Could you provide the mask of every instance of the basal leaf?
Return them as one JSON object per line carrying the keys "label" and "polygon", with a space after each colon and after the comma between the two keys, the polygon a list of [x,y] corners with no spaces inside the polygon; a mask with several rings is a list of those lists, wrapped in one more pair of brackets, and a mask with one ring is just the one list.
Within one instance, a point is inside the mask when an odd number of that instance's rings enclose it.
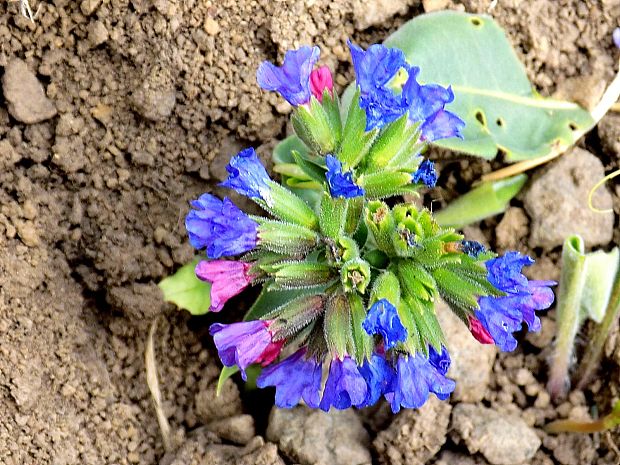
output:
{"label": "basal leaf", "polygon": [[180,268],[176,273],[162,280],[158,285],[163,292],[165,301],[173,303],[179,307],[188,311],[193,315],[201,315],[205,314],[209,311],[210,303],[210,296],[211,284],[200,280],[196,276],[194,271],[199,259],[196,259]]}
{"label": "basal leaf", "polygon": [[528,79],[524,67],[519,61],[504,32],[490,16],[444,11],[419,16],[406,23],[385,41],[386,46],[397,47],[404,51],[410,63],[420,67],[419,79],[424,83],[437,83],[446,86],[451,85],[456,99],[447,108],[461,117],[466,123],[463,140],[453,138],[437,141],[436,145],[490,159],[494,158],[498,149],[504,151],[509,162],[539,157],[548,154],[556,141],[568,144],[574,143],[573,130],[587,127],[593,122],[590,114],[574,103],[543,98],[536,93]]}

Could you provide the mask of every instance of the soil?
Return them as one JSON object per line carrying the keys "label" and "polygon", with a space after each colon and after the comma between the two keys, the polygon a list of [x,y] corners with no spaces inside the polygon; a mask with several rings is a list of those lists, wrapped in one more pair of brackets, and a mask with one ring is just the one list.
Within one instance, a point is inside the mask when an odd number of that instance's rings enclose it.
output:
{"label": "soil", "polygon": [[[216,317],[192,319],[163,302],[156,283],[193,257],[182,223],[190,200],[205,191],[216,191],[230,156],[251,143],[266,161],[275,142],[286,134],[289,105],[255,86],[255,71],[261,60],[278,60],[287,48],[312,43],[322,47],[321,61],[337,70],[335,82],[340,91],[353,77],[345,42],[349,36],[362,45],[377,42],[412,16],[440,7],[486,13],[491,1],[344,0],[282,1],[259,0],[30,0],[38,14],[34,23],[19,15],[18,2],[2,2],[0,17],[0,78],[4,81],[0,114],[0,464],[285,463],[293,454],[253,435],[266,436],[269,395],[242,394],[231,380],[218,398],[214,395],[219,366],[205,329]],[[617,0],[500,0],[491,12],[506,30],[537,89],[544,95],[572,91],[568,97],[587,104],[614,73],[618,55],[610,39],[613,28],[619,26],[620,4]],[[546,359],[554,322],[553,310],[543,318],[543,334],[526,338],[516,353],[498,355],[481,405],[522,417],[543,442],[531,464],[605,464],[619,461],[617,432],[588,436],[546,435],[540,427],[554,418],[588,417],[594,404],[604,413],[618,396],[619,350],[609,349],[604,372],[585,394],[576,392],[558,406],[551,403],[545,391]],[[557,278],[558,250],[529,249],[529,219],[519,198],[505,216],[482,222],[476,232],[492,247],[521,249],[539,259],[531,275]],[[497,164],[437,151],[444,188],[429,193],[424,200],[445,203]],[[401,451],[399,456],[416,458],[421,463],[485,463],[482,454],[469,451],[453,432],[427,435],[420,431],[415,442],[422,448],[428,435],[432,453]],[[172,450],[165,451],[145,376],[144,351],[150,325],[156,317],[160,323],[154,339],[165,414],[172,427]],[[360,415],[370,440],[365,446],[376,463],[396,463],[386,451],[391,447],[408,448],[407,441],[391,440],[386,432],[406,426],[379,411]],[[581,145],[601,160],[606,174],[619,167],[617,116],[611,115]],[[613,240],[603,246],[619,245],[620,189],[611,188],[615,216]],[[233,318],[240,310],[231,309],[224,318]],[[233,302],[240,308],[248,304],[239,298]],[[585,76],[589,85],[578,85]]]}

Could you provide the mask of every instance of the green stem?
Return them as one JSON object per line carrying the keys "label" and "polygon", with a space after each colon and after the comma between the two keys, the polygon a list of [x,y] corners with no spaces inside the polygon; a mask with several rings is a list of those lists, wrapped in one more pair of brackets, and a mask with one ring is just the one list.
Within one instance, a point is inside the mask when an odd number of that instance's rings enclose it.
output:
{"label": "green stem", "polygon": [[580,365],[579,373],[577,377],[578,381],[577,388],[583,390],[587,385],[598,367],[605,343],[608,335],[617,324],[618,316],[620,312],[620,269],[616,274],[614,285],[605,314],[603,321],[597,326],[593,335],[588,345]]}
{"label": "green stem", "polygon": [[603,432],[617,427],[620,423],[620,401],[614,404],[611,412],[602,418],[591,422],[584,422],[573,420],[559,420],[552,422],[545,426],[545,431],[549,433],[563,433],[567,432],[590,433]]}

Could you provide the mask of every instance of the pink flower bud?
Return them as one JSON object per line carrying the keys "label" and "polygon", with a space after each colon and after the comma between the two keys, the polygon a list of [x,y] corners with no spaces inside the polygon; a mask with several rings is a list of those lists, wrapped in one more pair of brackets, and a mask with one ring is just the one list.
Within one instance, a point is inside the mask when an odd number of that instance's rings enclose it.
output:
{"label": "pink flower bud", "polygon": [[312,94],[321,102],[324,90],[327,89],[333,96],[333,81],[330,69],[326,66],[323,66],[313,70],[310,76],[310,86]]}
{"label": "pink flower bud", "polygon": [[494,344],[495,342],[493,338],[489,332],[483,327],[481,322],[476,318],[472,316],[469,316],[469,328],[471,333],[476,340],[483,344]]}
{"label": "pink flower bud", "polygon": [[196,276],[201,280],[211,282],[211,300],[210,311],[219,312],[223,307],[227,300],[238,294],[249,285],[253,277],[248,274],[251,264],[238,261],[216,260],[212,261],[200,261],[195,269]]}

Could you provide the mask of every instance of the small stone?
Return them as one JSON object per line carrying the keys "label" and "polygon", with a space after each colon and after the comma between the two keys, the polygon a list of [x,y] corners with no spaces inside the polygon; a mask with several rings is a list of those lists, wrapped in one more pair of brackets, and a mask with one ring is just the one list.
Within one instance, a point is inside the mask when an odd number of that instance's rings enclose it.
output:
{"label": "small stone", "polygon": [[106,42],[109,38],[109,34],[107,29],[104,24],[100,21],[95,21],[90,23],[88,27],[88,40],[92,49]]}
{"label": "small stone", "polygon": [[155,68],[141,83],[139,87],[132,93],[132,103],[134,108],[140,115],[149,120],[157,122],[166,120],[171,115],[176,103],[176,92],[169,70],[162,68]]}
{"label": "small stone", "polygon": [[614,155],[617,160],[620,160],[620,113],[608,112],[602,119],[597,126],[597,130],[604,150],[611,155]]}
{"label": "small stone", "polygon": [[34,225],[31,221],[25,221],[17,224],[17,233],[24,244],[29,247],[34,247],[38,246],[40,242],[39,237]]}
{"label": "small stone", "polygon": [[443,10],[447,8],[451,0],[422,0],[422,4],[425,12],[429,13],[434,11]]}
{"label": "small stone", "polygon": [[[613,238],[614,212],[602,213],[591,211],[588,206],[588,195],[593,186],[605,176],[603,164],[597,157],[580,148],[576,147],[551,165],[547,171],[533,181],[524,198],[524,206],[531,218],[529,245],[533,248],[541,247],[547,250],[562,245],[566,237],[572,234],[582,235],[587,248],[608,244]],[[612,197],[606,186],[601,186],[593,196],[592,202],[595,207],[602,210],[612,208]]]}
{"label": "small stone", "polygon": [[19,162],[21,158],[19,154],[11,144],[8,140],[0,140],[0,167],[10,167]]}
{"label": "small stone", "polygon": [[104,124],[108,124],[110,120],[112,113],[112,107],[101,103],[96,106],[92,108],[90,112],[93,117],[99,121]]}
{"label": "small stone", "polygon": [[5,69],[4,75],[2,80],[3,92],[8,105],[8,112],[17,120],[26,124],[35,124],[50,119],[56,115],[57,111],[53,103],[47,98],[43,87],[36,77],[34,73],[30,70],[25,62],[19,59],[13,59]]}
{"label": "small stone", "polygon": [[451,405],[446,401],[441,401],[432,395],[421,409],[406,409],[396,416],[388,428],[379,433],[373,444],[379,457],[379,462],[388,465],[421,465],[427,463],[439,451],[446,440],[448,424],[450,419]]}
{"label": "small stone", "polygon": [[558,82],[557,89],[553,96],[554,99],[573,101],[590,111],[596,106],[603,94],[606,88],[606,82],[602,73],[598,71],[591,74],[590,73],[575,77],[566,78]]}
{"label": "small stone", "polygon": [[468,448],[469,452],[473,454],[479,452],[493,465],[515,465],[525,463],[534,456],[541,445],[541,441],[533,429],[528,426],[521,417],[498,412],[496,410],[477,405],[467,404],[460,404],[454,407],[452,417],[452,427]]}
{"label": "small stone", "polygon": [[204,26],[205,31],[208,34],[213,36],[218,34],[220,27],[217,21],[215,21],[212,17],[208,17],[205,21]]}
{"label": "small stone", "polygon": [[25,219],[31,220],[35,219],[37,215],[37,208],[35,204],[32,200],[28,199],[24,202],[22,209],[23,215]]}
{"label": "small stone", "polygon": [[449,333],[450,337],[447,342],[447,348],[451,358],[451,365],[447,375],[456,381],[456,387],[451,397],[453,400],[473,403],[481,401],[485,395],[497,353],[496,345],[481,345],[471,334],[469,330],[461,320],[453,313],[445,302],[439,301],[436,307],[437,316],[445,334]]}
{"label": "small stone", "polygon": [[529,225],[529,220],[523,209],[515,207],[508,208],[500,222],[496,228],[496,238],[498,247],[502,249],[517,249],[521,239],[525,238],[529,232],[528,223]]}
{"label": "small stone", "polygon": [[405,14],[410,6],[420,2],[417,0],[357,0],[357,4],[353,8],[353,13],[357,28],[363,30],[371,26],[384,24],[395,15]]}
{"label": "small stone", "polygon": [[85,16],[89,16],[93,14],[100,5],[102,1],[103,0],[83,0],[80,6],[80,8],[82,12]]}
{"label": "small stone", "polygon": [[268,440],[277,444],[280,450],[292,461],[303,465],[326,464],[334,465],[371,464],[371,456],[368,449],[369,437],[356,413],[351,409],[339,411],[333,410],[327,413],[301,406],[291,409],[279,409],[274,407],[270,415],[266,436]]}
{"label": "small stone", "polygon": [[255,436],[254,420],[252,416],[245,414],[226,418],[208,423],[206,429],[215,433],[221,438],[238,444],[246,444]]}

